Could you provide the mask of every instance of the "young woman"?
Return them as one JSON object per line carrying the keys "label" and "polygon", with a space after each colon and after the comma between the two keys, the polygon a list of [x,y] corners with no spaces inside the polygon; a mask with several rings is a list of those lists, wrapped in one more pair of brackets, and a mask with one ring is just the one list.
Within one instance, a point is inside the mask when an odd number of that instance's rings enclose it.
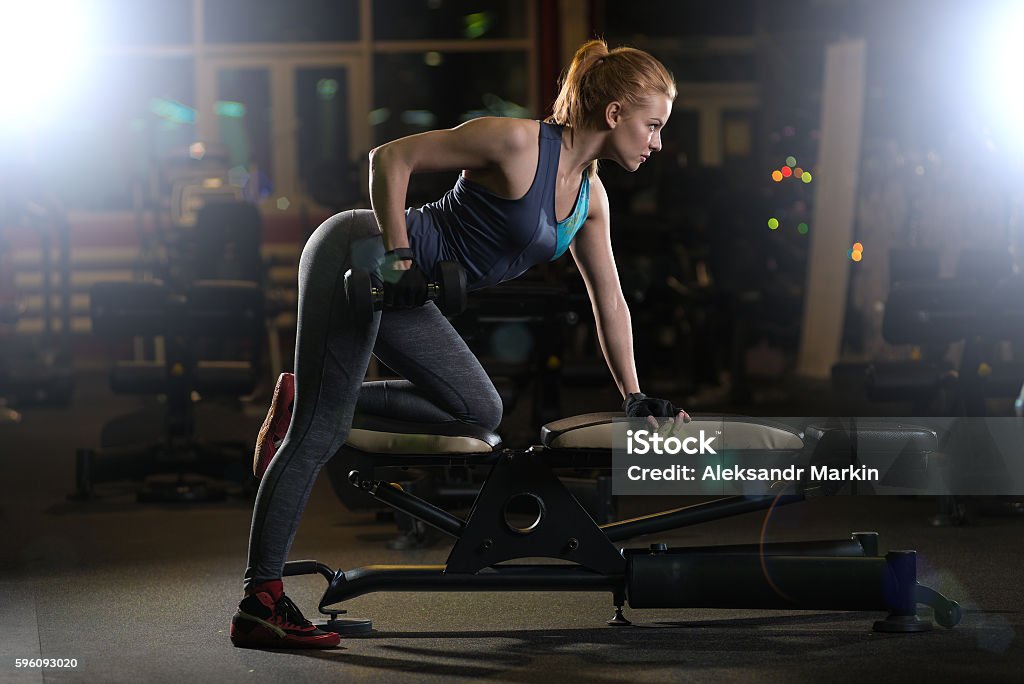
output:
{"label": "young woman", "polygon": [[[597,172],[597,159],[610,159],[632,173],[661,148],[661,132],[669,118],[677,89],[670,73],[651,55],[632,48],[609,49],[603,40],[581,45],[566,73],[551,117],[545,122],[499,118],[479,118],[454,128],[409,136],[378,147],[370,153],[370,191],[373,210],[354,210],[335,215],[318,228],[305,246],[299,265],[299,303],[294,378],[283,375],[257,443],[255,471],[263,477],[255,503],[242,602],[231,623],[230,640],[241,647],[319,648],[336,646],[339,636],[316,629],[283,593],[282,570],[316,475],[347,438],[357,403],[362,411],[422,422],[464,421],[494,430],[501,420],[502,402],[483,368],[438,309],[424,298],[438,262],[457,261],[465,268],[469,290],[493,286],[571,251],[592,301],[601,348],[624,401],[627,416],[690,418],[668,401],[646,397],[640,390],[634,363],[630,315],[620,286],[610,243],[608,198]],[[350,268],[366,268],[384,282],[385,309],[367,323],[352,322],[345,311],[344,274]],[[414,172],[462,170],[454,188],[440,200],[415,210],[404,208],[409,179]],[[372,353],[405,380],[362,383]]]}

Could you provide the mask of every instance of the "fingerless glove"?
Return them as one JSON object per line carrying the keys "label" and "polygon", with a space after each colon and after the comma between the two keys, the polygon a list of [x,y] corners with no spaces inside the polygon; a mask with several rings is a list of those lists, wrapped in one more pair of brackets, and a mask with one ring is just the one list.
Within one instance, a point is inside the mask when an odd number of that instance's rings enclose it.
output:
{"label": "fingerless glove", "polygon": [[642,393],[633,393],[628,395],[623,403],[623,410],[628,417],[637,418],[650,416],[657,417],[674,417],[681,411],[668,400],[649,397]]}

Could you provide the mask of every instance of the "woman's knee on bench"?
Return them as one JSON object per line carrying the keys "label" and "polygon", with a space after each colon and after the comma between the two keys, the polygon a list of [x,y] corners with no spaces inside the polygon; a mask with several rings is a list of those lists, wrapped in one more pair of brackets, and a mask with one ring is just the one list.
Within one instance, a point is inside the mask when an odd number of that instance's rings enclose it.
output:
{"label": "woman's knee on bench", "polygon": [[500,395],[491,382],[480,386],[464,397],[465,410],[452,413],[458,420],[481,427],[489,431],[495,431],[501,422],[503,415],[503,403]]}

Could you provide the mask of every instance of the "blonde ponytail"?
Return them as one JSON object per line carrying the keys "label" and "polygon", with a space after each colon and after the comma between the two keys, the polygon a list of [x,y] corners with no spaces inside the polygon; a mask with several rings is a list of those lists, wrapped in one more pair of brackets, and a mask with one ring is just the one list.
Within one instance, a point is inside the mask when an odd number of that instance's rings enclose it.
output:
{"label": "blonde ponytail", "polygon": [[[547,122],[563,125],[571,130],[599,127],[607,104],[615,99],[631,105],[639,105],[652,93],[660,93],[674,101],[677,93],[676,84],[670,72],[655,58],[646,51],[621,46],[610,51],[605,40],[596,39],[587,42],[578,48],[560,83],[560,89]],[[596,160],[590,170],[591,177],[597,172]]]}

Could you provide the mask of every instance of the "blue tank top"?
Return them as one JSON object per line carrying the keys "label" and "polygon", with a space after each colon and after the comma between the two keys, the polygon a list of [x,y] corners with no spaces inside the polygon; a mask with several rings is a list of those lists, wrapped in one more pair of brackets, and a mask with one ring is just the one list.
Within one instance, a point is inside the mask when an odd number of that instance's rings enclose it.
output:
{"label": "blue tank top", "polygon": [[431,277],[439,261],[457,261],[465,267],[468,290],[476,290],[516,278],[534,265],[557,259],[564,253],[589,213],[589,181],[585,172],[573,211],[563,222],[557,222],[555,214],[555,182],[560,154],[562,126],[540,122],[539,159],[533,183],[525,195],[518,199],[502,198],[460,175],[454,187],[439,200],[406,212],[410,244],[419,268]]}

